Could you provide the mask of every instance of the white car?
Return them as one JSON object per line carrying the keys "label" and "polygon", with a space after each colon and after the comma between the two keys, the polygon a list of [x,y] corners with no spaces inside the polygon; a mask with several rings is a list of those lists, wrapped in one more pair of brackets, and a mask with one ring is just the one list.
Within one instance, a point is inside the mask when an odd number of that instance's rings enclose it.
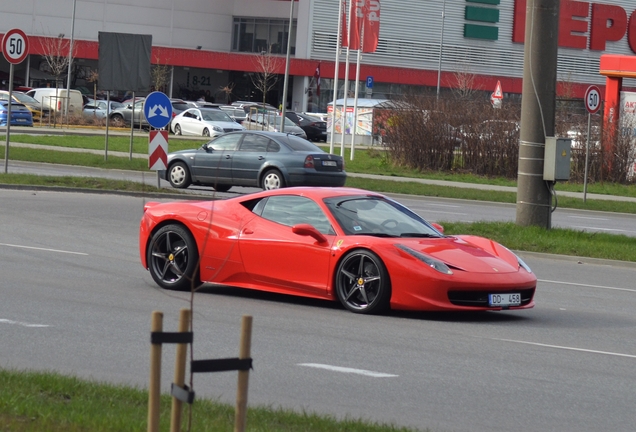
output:
{"label": "white car", "polygon": [[191,108],[186,110],[174,117],[171,123],[171,130],[176,135],[188,135],[216,137],[225,133],[245,130],[245,127],[237,123],[225,112],[219,109],[213,108]]}

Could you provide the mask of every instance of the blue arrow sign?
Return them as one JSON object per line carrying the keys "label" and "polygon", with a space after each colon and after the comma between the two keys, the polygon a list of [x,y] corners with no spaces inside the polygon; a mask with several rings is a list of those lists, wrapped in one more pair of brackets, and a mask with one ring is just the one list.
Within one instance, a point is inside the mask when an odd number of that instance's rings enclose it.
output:
{"label": "blue arrow sign", "polygon": [[156,91],[149,94],[144,101],[144,114],[149,124],[156,129],[161,129],[168,125],[172,117],[172,106],[168,97],[164,93]]}

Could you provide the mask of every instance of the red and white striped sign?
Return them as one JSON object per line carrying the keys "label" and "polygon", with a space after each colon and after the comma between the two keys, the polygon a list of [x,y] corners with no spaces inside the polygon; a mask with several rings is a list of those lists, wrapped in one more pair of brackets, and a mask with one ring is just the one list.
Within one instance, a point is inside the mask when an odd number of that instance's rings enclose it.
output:
{"label": "red and white striped sign", "polygon": [[149,170],[165,170],[167,167],[168,135],[168,131],[164,130],[151,130],[149,136]]}

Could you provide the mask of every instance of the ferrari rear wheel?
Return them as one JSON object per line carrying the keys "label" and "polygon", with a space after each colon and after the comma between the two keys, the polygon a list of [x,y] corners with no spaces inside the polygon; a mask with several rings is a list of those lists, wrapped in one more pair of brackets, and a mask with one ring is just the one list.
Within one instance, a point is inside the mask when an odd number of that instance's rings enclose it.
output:
{"label": "ferrari rear wheel", "polygon": [[152,278],[161,288],[174,290],[189,291],[201,285],[198,269],[198,252],[196,243],[189,231],[179,225],[172,224],[162,227],[152,236],[147,253],[147,261]]}
{"label": "ferrari rear wheel", "polygon": [[172,187],[177,188],[187,188],[191,184],[191,180],[189,171],[187,166],[182,162],[176,162],[169,168],[168,175],[168,179]]}
{"label": "ferrari rear wheel", "polygon": [[370,251],[361,249],[349,252],[341,261],[336,272],[336,290],[338,298],[345,308],[355,313],[368,314],[379,313],[388,309],[391,295],[391,287],[389,275],[384,264],[376,254]]}

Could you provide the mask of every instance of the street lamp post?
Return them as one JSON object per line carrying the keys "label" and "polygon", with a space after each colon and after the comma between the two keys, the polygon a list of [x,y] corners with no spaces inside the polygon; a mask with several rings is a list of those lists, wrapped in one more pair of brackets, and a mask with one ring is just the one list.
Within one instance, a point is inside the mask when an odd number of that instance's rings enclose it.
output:
{"label": "street lamp post", "polygon": [[441,74],[442,60],[443,42],[444,32],[445,12],[445,8],[446,0],[444,0],[443,3],[442,17],[441,26],[440,43],[439,52],[438,75],[437,84],[437,98],[439,98],[440,90]]}
{"label": "street lamp post", "polygon": [[68,98],[65,110],[67,116],[68,114],[68,110],[70,102],[71,78],[72,59],[74,39],[75,13],[76,15],[76,0],[73,0],[72,24],[70,41],[68,59],[67,85],[67,96]]}

